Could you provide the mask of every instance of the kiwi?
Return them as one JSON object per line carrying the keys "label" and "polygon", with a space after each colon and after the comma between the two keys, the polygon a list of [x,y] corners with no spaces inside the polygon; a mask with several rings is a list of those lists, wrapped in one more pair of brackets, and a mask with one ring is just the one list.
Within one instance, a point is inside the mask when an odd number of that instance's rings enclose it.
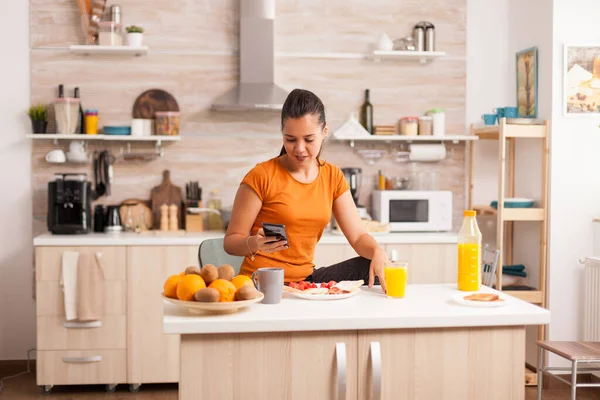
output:
{"label": "kiwi", "polygon": [[214,265],[210,264],[205,264],[202,268],[200,272],[200,276],[202,277],[205,282],[207,286],[209,285],[215,280],[219,278],[218,270],[217,269]]}
{"label": "kiwi", "polygon": [[199,267],[195,266],[188,266],[185,270],[184,274],[186,275],[191,274],[201,275],[201,271]]}
{"label": "kiwi", "polygon": [[236,293],[236,301],[250,300],[259,297],[260,293],[254,286],[247,285],[243,285]]}
{"label": "kiwi", "polygon": [[235,273],[234,268],[230,265],[226,264],[222,264],[218,269],[218,278],[220,279],[224,279],[230,281],[232,280],[235,275]]}
{"label": "kiwi", "polygon": [[208,288],[203,288],[198,290],[195,294],[195,300],[198,302],[218,302],[220,298],[220,295],[217,289],[206,287]]}

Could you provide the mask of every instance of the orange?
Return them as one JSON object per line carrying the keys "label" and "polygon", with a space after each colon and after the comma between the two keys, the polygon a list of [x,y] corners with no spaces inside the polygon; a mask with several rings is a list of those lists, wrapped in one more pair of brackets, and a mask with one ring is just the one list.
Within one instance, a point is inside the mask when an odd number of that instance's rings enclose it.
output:
{"label": "orange", "polygon": [[181,277],[185,276],[185,271],[182,272],[178,275],[181,276],[183,276]]}
{"label": "orange", "polygon": [[179,283],[181,279],[181,275],[173,275],[166,279],[163,287],[165,296],[171,298],[177,298],[177,288]]}
{"label": "orange", "polygon": [[219,302],[233,302],[235,299],[236,286],[231,282],[227,280],[223,279],[217,279],[208,286],[215,289],[219,292],[220,296]]}
{"label": "orange", "polygon": [[204,280],[198,275],[194,274],[189,274],[182,277],[177,287],[177,297],[179,300],[194,301],[194,295],[198,290],[206,287]]}
{"label": "orange", "polygon": [[242,286],[247,285],[253,286],[253,284],[251,278],[245,275],[237,275],[231,280],[231,284],[232,282],[238,291]]}

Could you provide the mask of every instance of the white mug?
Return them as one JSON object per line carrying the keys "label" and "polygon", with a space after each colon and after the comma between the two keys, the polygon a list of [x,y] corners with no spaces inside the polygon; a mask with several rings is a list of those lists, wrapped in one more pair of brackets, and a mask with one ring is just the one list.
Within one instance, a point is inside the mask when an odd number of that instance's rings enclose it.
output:
{"label": "white mug", "polygon": [[47,153],[46,157],[45,158],[47,162],[56,163],[62,163],[66,162],[66,156],[63,150],[59,149],[54,149]]}
{"label": "white mug", "polygon": [[70,144],[69,149],[69,153],[73,154],[74,155],[80,155],[84,156],[86,155],[85,148],[83,142],[77,141],[71,141]]}

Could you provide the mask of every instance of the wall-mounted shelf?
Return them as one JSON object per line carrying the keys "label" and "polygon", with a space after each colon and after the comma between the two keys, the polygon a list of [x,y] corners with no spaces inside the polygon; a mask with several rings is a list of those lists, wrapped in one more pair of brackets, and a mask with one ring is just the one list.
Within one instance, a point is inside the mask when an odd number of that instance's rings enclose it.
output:
{"label": "wall-mounted shelf", "polygon": [[163,142],[178,142],[181,140],[181,136],[168,136],[160,135],[142,136],[120,135],[113,135],[97,134],[93,135],[81,134],[27,134],[26,137],[30,139],[39,140],[53,140],[56,145],[59,140],[69,140],[92,141],[115,141],[138,142],[155,142],[157,146],[161,146]]}
{"label": "wall-mounted shelf", "polygon": [[124,45],[122,46],[112,46],[90,45],[72,45],[68,47],[72,53],[79,54],[88,55],[97,54],[106,55],[110,54],[114,55],[135,56],[140,56],[148,54],[148,46],[133,47]]}
{"label": "wall-mounted shelf", "polygon": [[446,52],[426,51],[388,51],[374,50],[370,58],[375,61],[388,60],[398,60],[419,61],[420,63],[424,63],[446,56]]}
{"label": "wall-mounted shelf", "polygon": [[455,135],[433,136],[414,136],[392,135],[373,135],[368,137],[346,138],[333,137],[339,141],[346,141],[350,142],[350,147],[354,147],[355,142],[404,142],[408,143],[415,142],[447,142],[458,143],[462,141],[466,142],[467,141],[478,140],[477,135]]}

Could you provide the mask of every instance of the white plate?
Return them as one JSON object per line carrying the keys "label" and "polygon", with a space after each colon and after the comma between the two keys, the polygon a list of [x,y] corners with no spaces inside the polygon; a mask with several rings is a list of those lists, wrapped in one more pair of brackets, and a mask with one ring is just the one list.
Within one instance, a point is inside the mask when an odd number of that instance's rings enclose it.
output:
{"label": "white plate", "polygon": [[507,302],[504,295],[500,294],[499,298],[504,301],[495,301],[491,302],[481,301],[465,300],[464,297],[475,293],[467,292],[462,293],[458,293],[453,296],[453,301],[460,305],[472,307],[492,308],[505,306]]}
{"label": "white plate", "polygon": [[359,289],[352,292],[344,294],[309,294],[290,292],[284,292],[288,294],[288,295],[302,299],[309,300],[336,300],[345,299],[354,296],[361,290]]}

